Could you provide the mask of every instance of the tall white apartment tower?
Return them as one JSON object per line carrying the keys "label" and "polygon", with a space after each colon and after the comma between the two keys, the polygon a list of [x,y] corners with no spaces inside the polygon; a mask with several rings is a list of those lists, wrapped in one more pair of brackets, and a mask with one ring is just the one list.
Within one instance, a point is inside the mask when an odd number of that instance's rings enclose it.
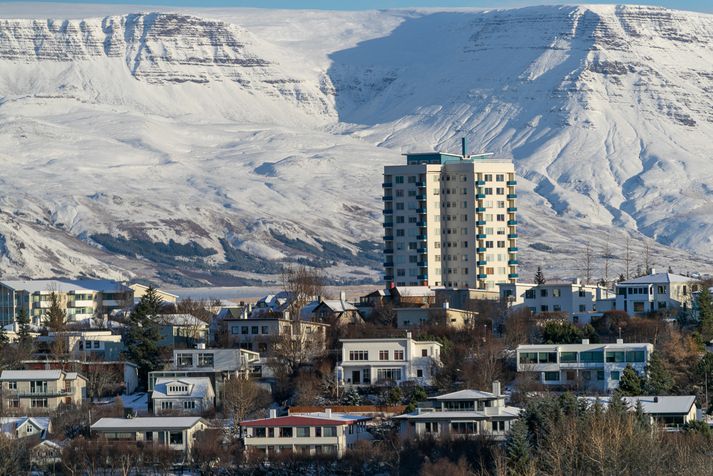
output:
{"label": "tall white apartment tower", "polygon": [[492,154],[467,155],[464,138],[461,155],[434,152],[406,154],[406,165],[386,166],[384,170],[384,261],[386,285],[406,286],[422,285],[497,290],[496,283],[514,283],[517,278],[517,250],[516,187],[515,170],[512,161],[492,158]]}

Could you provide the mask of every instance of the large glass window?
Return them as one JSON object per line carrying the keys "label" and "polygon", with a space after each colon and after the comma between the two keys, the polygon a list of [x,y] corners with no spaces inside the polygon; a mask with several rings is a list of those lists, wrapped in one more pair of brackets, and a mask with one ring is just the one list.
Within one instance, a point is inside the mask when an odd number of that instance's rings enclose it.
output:
{"label": "large glass window", "polygon": [[171,432],[169,438],[169,443],[173,445],[182,445],[183,443],[183,433],[181,432]]}
{"label": "large glass window", "polygon": [[586,351],[580,353],[580,362],[595,363],[604,363],[604,355],[603,351],[599,350],[600,351]]}
{"label": "large glass window", "polygon": [[560,355],[560,362],[563,363],[576,363],[577,361],[577,352],[561,352]]}
{"label": "large glass window", "polygon": [[176,365],[179,367],[189,367],[193,365],[193,358],[192,354],[177,354],[176,361]]}
{"label": "large glass window", "polygon": [[368,351],[362,350],[360,351],[350,351],[349,354],[349,360],[365,361],[368,360]]}
{"label": "large glass window", "polygon": [[555,352],[542,352],[538,353],[538,362],[541,363],[556,363],[557,361],[557,353]]}
{"label": "large glass window", "polygon": [[558,371],[553,371],[555,372],[545,372],[544,375],[544,380],[549,382],[554,381],[559,381],[560,379],[560,375]]}
{"label": "large glass window", "polygon": [[645,362],[645,352],[643,351],[627,351],[626,354],[626,362],[635,363],[641,363]]}
{"label": "large glass window", "polygon": [[297,427],[296,430],[296,436],[299,437],[310,437],[310,428],[308,427]]}
{"label": "large glass window", "polygon": [[214,363],[214,354],[212,353],[200,353],[202,354],[198,354],[198,367],[213,367]]}
{"label": "large glass window", "polygon": [[624,362],[625,360],[625,352],[623,351],[608,351],[606,354],[606,362],[609,363],[617,363]]}
{"label": "large glass window", "polygon": [[521,352],[519,358],[520,365],[521,364],[536,364],[537,362],[537,353],[535,352]]}
{"label": "large glass window", "polygon": [[337,428],[334,426],[329,426],[327,427],[322,427],[323,431],[322,432],[324,437],[336,437],[337,435]]}

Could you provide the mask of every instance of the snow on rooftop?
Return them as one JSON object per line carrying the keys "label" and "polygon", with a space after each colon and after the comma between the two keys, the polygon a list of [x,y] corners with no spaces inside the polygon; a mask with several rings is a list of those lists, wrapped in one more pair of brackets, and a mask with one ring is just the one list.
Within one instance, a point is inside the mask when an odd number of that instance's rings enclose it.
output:
{"label": "snow on rooftop", "polygon": [[200,417],[137,417],[128,419],[120,418],[102,418],[91,426],[91,430],[133,429],[141,430],[144,429],[184,429],[193,427],[203,419]]}
{"label": "snow on rooftop", "polygon": [[695,280],[689,277],[670,273],[655,273],[653,274],[645,275],[618,283],[618,286],[621,286],[635,284],[653,284],[676,283],[685,283],[693,281]]}
{"label": "snow on rooftop", "polygon": [[62,374],[62,370],[4,370],[0,375],[0,380],[6,380],[10,381],[15,380],[58,380]]}
{"label": "snow on rooftop", "polygon": [[48,293],[53,291],[62,293],[73,292],[120,292],[127,291],[130,289],[119,282],[108,280],[80,279],[76,280],[70,279],[52,279],[50,280],[6,280],[0,281],[0,283],[17,291],[23,290],[32,293]]}

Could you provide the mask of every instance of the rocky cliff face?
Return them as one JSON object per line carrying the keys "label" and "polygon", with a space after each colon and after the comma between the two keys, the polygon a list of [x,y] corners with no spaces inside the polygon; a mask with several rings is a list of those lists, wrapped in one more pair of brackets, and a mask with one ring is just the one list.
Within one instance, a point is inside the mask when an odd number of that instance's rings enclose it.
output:
{"label": "rocky cliff face", "polygon": [[[584,242],[618,257],[617,244],[634,235],[636,250],[653,247],[658,267],[680,262],[679,272],[710,267],[713,228],[713,172],[708,138],[713,131],[713,16],[646,7],[577,6],[467,12],[299,12],[211,11],[211,16],[164,13],[111,15],[97,20],[0,20],[0,272],[5,275],[47,276],[52,274],[153,275],[165,280],[204,279],[220,282],[258,279],[294,259],[327,267],[356,280],[377,278],[381,227],[380,177],[384,163],[399,163],[401,151],[457,149],[460,136],[466,135],[474,149],[514,158],[519,175],[523,276],[539,264],[551,275],[578,275]],[[608,269],[619,269],[613,257]]]}

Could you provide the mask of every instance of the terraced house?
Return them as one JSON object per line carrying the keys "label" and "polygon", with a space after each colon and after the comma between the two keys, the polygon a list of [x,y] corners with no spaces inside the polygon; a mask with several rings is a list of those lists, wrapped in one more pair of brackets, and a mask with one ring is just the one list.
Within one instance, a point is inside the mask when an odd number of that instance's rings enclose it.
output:
{"label": "terraced house", "polygon": [[520,345],[517,349],[517,372],[533,372],[540,383],[549,386],[558,386],[589,389],[603,392],[607,392],[618,388],[621,375],[627,365],[631,365],[639,374],[643,373],[654,349],[653,345],[648,343],[625,343],[619,338],[615,344],[590,344],[588,339],[584,339],[581,344],[550,345],[546,344],[530,345]]}
{"label": "terraced house", "polygon": [[50,306],[52,293],[56,294],[61,307],[66,310],[68,321],[81,321],[90,319],[97,315],[107,315],[116,310],[128,307],[133,303],[133,289],[115,281],[86,279],[82,280],[55,279],[51,280],[18,280],[0,281],[0,324],[5,325],[12,324],[23,308],[34,324],[40,324]]}
{"label": "terraced house", "polygon": [[384,280],[387,286],[438,286],[483,289],[497,291],[496,283],[516,281],[518,264],[515,169],[511,160],[493,158],[491,154],[468,155],[464,139],[461,155],[434,152],[406,154],[406,165],[386,166],[384,170]]}
{"label": "terraced house", "polygon": [[75,372],[65,372],[61,370],[4,370],[0,376],[0,382],[2,386],[2,395],[3,407],[12,412],[51,413],[62,405],[79,405],[86,397],[86,391],[87,379]]}

